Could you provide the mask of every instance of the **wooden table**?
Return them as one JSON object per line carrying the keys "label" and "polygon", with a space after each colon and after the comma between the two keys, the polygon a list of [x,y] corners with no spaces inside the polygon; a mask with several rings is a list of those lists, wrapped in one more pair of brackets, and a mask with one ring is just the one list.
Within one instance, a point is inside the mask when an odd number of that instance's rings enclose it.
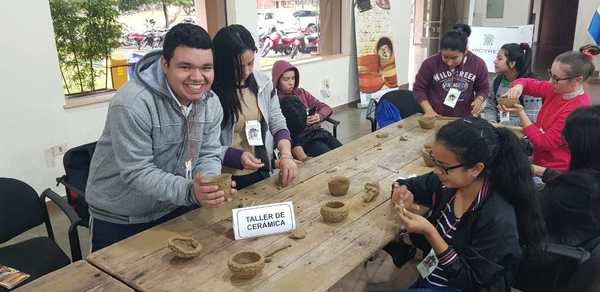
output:
{"label": "wooden table", "polygon": [[[87,260],[94,265],[138,290],[151,291],[322,291],[327,289],[392,239],[399,230],[399,225],[389,202],[389,195],[392,182],[400,176],[423,173],[430,170],[423,166],[420,154],[423,144],[431,142],[435,130],[424,130],[418,127],[415,116],[360,138],[321,156],[310,160],[300,168],[299,176],[294,185],[282,188],[275,184],[276,178],[271,178],[240,191],[233,202],[220,209],[198,209],[90,255]],[[308,233],[303,240],[291,240],[286,234],[237,241],[233,240],[231,209],[243,205],[271,203],[284,201],[294,201],[297,225]],[[227,260],[233,253],[250,249],[266,254],[275,249],[289,244],[293,246],[276,254],[259,275],[250,280],[243,281],[232,278],[227,266]],[[198,240],[204,248],[201,255],[193,259],[183,260],[175,258],[167,247],[167,240],[174,235],[191,236]],[[320,207],[326,200],[340,199],[350,205],[350,215],[343,222],[332,224],[323,222],[320,215]],[[328,193],[327,182],[335,175],[343,175],[352,179],[348,194],[342,197],[333,197]],[[377,180],[381,188],[380,195],[371,203],[363,203],[362,198],[364,183]],[[402,141],[399,136],[406,136],[409,141]],[[447,122],[438,120],[437,127]]]}
{"label": "wooden table", "polygon": [[35,280],[22,287],[16,289],[15,292],[35,291],[60,292],[102,291],[121,292],[130,291],[134,290],[84,261],[78,261],[60,269]]}

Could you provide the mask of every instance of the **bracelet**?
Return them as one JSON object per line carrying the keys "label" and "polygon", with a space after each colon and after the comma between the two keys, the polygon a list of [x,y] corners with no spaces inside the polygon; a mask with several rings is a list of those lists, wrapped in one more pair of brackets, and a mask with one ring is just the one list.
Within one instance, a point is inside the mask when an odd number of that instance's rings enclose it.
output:
{"label": "bracelet", "polygon": [[293,159],[293,156],[291,155],[286,155],[282,154],[281,156],[280,154],[280,159]]}

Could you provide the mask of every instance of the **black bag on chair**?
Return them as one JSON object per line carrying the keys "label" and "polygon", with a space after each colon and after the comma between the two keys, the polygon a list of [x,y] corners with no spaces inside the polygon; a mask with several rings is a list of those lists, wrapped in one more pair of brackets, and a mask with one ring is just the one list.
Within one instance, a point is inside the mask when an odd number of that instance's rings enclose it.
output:
{"label": "black bag on chair", "polygon": [[56,179],[58,184],[64,184],[69,204],[73,207],[81,219],[81,225],[88,227],[89,221],[89,215],[88,206],[85,200],[85,193],[91,160],[96,146],[96,142],[92,142],[71,149],[66,152],[63,158],[63,164],[65,171],[65,175]]}

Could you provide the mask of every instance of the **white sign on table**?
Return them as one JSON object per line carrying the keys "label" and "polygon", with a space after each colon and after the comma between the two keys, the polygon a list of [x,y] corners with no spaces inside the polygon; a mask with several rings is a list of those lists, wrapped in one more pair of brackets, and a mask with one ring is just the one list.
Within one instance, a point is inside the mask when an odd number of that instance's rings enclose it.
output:
{"label": "white sign on table", "polygon": [[533,37],[534,25],[525,25],[523,26],[501,27],[482,27],[472,26],[472,32],[468,41],[468,49],[485,61],[489,73],[490,72],[494,72],[494,62],[497,52],[504,44],[513,43],[527,43],[531,48]]}
{"label": "white sign on table", "polygon": [[232,213],[234,234],[236,240],[256,237],[274,234],[289,232],[295,229],[296,225],[293,205],[292,201],[272,204],[254,206],[243,208],[232,209]]}

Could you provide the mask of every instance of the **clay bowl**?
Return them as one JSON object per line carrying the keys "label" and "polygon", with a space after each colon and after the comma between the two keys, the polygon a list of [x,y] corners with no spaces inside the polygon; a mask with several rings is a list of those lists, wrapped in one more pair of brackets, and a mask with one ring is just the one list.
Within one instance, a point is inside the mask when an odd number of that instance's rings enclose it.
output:
{"label": "clay bowl", "polygon": [[508,108],[514,107],[519,101],[518,99],[512,98],[501,97],[497,99],[498,104],[501,105],[502,105]]}
{"label": "clay bowl", "polygon": [[432,167],[436,165],[435,164],[433,160],[431,159],[430,152],[432,150],[428,149],[430,150],[424,148],[421,152],[421,155],[425,165],[428,167]]}
{"label": "clay bowl", "polygon": [[250,279],[254,277],[261,272],[264,267],[265,263],[265,259],[260,253],[252,251],[241,251],[231,256],[228,261],[228,267],[233,274],[234,277],[241,279]]}
{"label": "clay bowl", "polygon": [[344,203],[340,201],[331,201],[324,204],[321,208],[320,212],[325,222],[334,223],[340,222],[344,220],[348,216],[349,212],[348,206]]}
{"label": "clay bowl", "polygon": [[350,182],[348,178],[343,176],[334,176],[328,183],[328,187],[330,192],[332,196],[342,196],[346,194],[349,188]]}
{"label": "clay bowl", "polygon": [[231,190],[232,178],[231,180],[232,175],[230,174],[221,174],[221,175],[209,177],[203,177],[201,185],[207,186],[212,185],[210,186],[215,185],[219,187],[219,190],[223,191],[225,193],[225,197],[228,198],[231,196]]}
{"label": "clay bowl", "polygon": [[419,126],[423,129],[431,129],[435,127],[435,117],[420,117],[418,120]]}
{"label": "clay bowl", "polygon": [[169,249],[174,252],[175,255],[180,258],[190,258],[198,256],[202,252],[202,247],[197,241],[190,237],[177,236],[169,239],[168,244]]}

